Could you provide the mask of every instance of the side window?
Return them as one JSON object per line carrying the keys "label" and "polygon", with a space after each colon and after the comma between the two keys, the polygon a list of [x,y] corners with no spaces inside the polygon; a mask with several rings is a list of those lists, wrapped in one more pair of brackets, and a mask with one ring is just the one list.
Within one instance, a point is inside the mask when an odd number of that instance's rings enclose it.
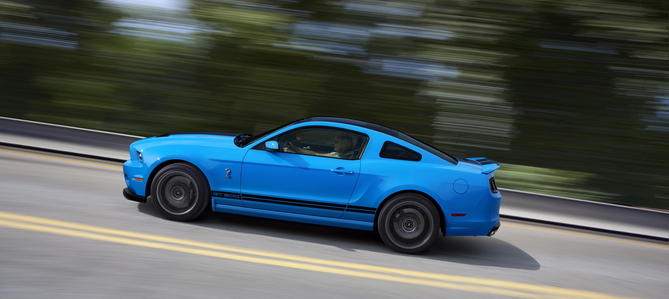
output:
{"label": "side window", "polygon": [[384,158],[401,160],[414,161],[419,161],[422,159],[422,155],[412,150],[405,147],[389,141],[386,141],[383,146],[379,155],[380,157]]}
{"label": "side window", "polygon": [[367,135],[351,131],[328,127],[307,127],[288,132],[273,139],[279,143],[279,151],[283,152],[308,155],[354,160],[359,159],[366,144],[368,139]]}

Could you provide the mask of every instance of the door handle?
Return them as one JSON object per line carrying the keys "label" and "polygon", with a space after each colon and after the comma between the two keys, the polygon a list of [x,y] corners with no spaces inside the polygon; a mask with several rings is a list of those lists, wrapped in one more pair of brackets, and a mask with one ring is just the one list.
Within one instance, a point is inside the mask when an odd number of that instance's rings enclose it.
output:
{"label": "door handle", "polygon": [[354,174],[354,172],[352,171],[346,171],[342,168],[340,167],[336,169],[331,169],[332,172],[340,174]]}

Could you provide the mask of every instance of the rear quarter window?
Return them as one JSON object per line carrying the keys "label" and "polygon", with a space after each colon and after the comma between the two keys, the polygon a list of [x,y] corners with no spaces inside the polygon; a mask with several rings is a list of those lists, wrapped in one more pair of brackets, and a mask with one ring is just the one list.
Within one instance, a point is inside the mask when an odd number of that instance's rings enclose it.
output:
{"label": "rear quarter window", "polygon": [[419,161],[422,159],[422,155],[410,149],[392,142],[386,141],[383,146],[380,152],[379,156],[382,158],[411,161]]}

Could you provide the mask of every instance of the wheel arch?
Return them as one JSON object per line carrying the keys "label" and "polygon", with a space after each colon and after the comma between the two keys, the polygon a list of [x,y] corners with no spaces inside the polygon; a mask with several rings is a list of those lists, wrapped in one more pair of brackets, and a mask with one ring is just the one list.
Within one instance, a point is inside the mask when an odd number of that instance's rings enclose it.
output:
{"label": "wheel arch", "polygon": [[378,219],[380,212],[390,199],[398,195],[403,194],[411,194],[411,193],[420,195],[424,197],[434,204],[439,214],[440,230],[441,228],[442,235],[445,234],[446,220],[443,208],[441,206],[434,198],[426,193],[416,190],[402,190],[389,195],[384,199],[378,207],[375,214],[373,223],[374,227],[373,229],[375,233],[378,233],[378,229],[377,225]]}
{"label": "wheel arch", "polygon": [[171,160],[167,160],[162,162],[155,167],[152,171],[147,181],[145,188],[145,196],[148,197],[152,195],[151,192],[153,181],[157,173],[162,169],[169,165],[179,163],[188,164],[192,166],[202,173],[207,181],[209,179],[200,168],[196,165],[188,161],[180,159],[173,159]]}

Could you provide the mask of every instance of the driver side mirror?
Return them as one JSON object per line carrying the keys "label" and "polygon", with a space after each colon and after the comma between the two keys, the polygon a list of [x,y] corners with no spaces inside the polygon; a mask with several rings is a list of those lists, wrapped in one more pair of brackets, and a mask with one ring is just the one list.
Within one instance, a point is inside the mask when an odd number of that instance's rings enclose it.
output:
{"label": "driver side mirror", "polygon": [[277,141],[269,141],[265,142],[265,150],[272,151],[278,151],[279,149],[279,145]]}

